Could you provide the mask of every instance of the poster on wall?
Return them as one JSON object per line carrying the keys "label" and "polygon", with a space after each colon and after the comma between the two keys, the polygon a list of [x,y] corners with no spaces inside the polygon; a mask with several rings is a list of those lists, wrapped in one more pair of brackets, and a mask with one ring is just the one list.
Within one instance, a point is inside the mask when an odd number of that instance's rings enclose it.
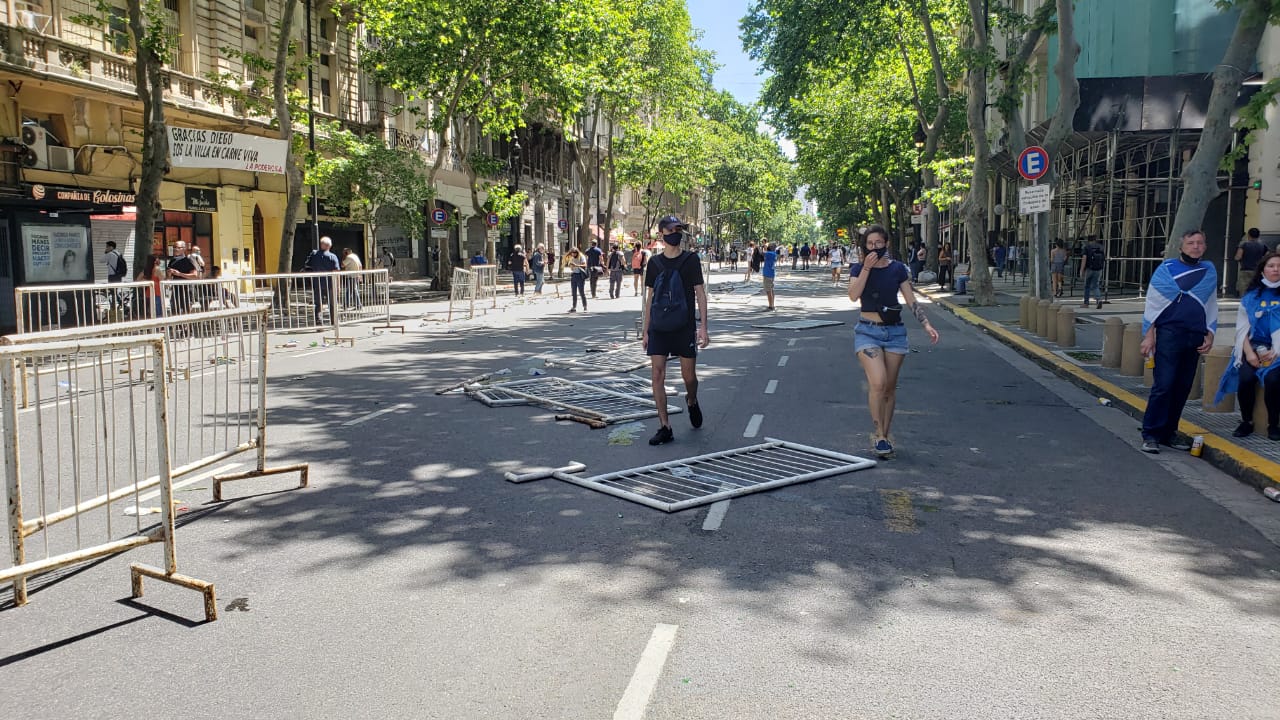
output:
{"label": "poster on wall", "polygon": [[277,174],[284,174],[287,151],[287,141],[239,133],[203,129],[166,126],[169,134],[169,157],[172,167],[189,168],[218,168]]}
{"label": "poster on wall", "polygon": [[77,283],[86,281],[89,234],[87,227],[74,225],[22,225],[22,234],[25,250],[25,278],[28,283],[58,282],[63,283]]}

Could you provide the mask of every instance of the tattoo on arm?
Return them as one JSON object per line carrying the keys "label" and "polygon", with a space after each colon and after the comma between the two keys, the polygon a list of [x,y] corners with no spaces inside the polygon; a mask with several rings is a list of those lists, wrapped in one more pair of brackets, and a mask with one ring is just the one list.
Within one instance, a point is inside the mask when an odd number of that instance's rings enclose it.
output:
{"label": "tattoo on arm", "polygon": [[918,303],[913,303],[911,306],[913,315],[922,325],[928,321],[923,307]]}

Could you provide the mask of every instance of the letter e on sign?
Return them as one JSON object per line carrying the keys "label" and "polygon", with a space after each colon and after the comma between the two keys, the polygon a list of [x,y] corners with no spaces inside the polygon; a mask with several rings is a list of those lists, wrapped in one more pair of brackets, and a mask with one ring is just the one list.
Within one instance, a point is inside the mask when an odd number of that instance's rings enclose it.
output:
{"label": "letter e on sign", "polygon": [[1023,151],[1019,157],[1018,164],[1018,171],[1023,178],[1030,181],[1037,180],[1045,175],[1049,169],[1049,155],[1044,148],[1037,146],[1030,146]]}

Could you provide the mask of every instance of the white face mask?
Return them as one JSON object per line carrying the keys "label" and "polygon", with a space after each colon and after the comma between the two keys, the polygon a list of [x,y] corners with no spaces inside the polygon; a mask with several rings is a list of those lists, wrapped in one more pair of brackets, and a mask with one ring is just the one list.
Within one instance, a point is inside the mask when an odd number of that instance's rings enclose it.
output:
{"label": "white face mask", "polygon": [[1263,278],[1261,281],[1263,285],[1269,288],[1273,289],[1280,288],[1280,280],[1274,281],[1275,282]]}

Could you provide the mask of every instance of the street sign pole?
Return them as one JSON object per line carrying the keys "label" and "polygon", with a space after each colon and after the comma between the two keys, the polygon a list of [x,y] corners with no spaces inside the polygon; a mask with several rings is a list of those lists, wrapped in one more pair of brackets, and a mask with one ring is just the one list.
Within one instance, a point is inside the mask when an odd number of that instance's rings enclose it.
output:
{"label": "street sign pole", "polygon": [[[1020,212],[1032,215],[1032,225],[1033,231],[1032,242],[1028,243],[1028,251],[1034,247],[1035,253],[1027,252],[1028,260],[1033,264],[1033,271],[1030,275],[1034,286],[1034,296],[1043,299],[1048,297],[1050,285],[1047,278],[1048,250],[1047,232],[1041,235],[1041,215],[1050,209],[1049,193],[1036,191],[1031,193],[1021,193],[1020,206],[1025,202],[1026,206],[1020,208]],[[1044,148],[1037,146],[1030,146],[1020,154],[1017,165],[1020,175],[1032,185],[1023,191],[1041,187],[1038,181],[1048,173],[1051,167],[1048,153]]]}

